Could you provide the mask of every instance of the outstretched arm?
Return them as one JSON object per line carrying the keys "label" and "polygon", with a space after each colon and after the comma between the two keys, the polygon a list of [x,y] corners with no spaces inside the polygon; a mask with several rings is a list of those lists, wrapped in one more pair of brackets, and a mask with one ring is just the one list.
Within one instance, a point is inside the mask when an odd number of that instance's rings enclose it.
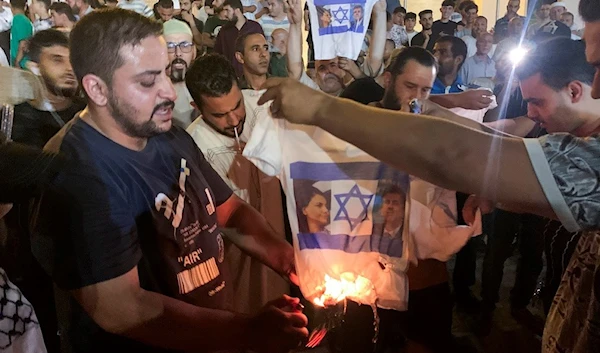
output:
{"label": "outstretched arm", "polygon": [[303,13],[301,0],[287,0],[288,6],[288,18],[290,23],[288,39],[287,59],[288,77],[299,80],[303,72],[302,51],[302,23]]}

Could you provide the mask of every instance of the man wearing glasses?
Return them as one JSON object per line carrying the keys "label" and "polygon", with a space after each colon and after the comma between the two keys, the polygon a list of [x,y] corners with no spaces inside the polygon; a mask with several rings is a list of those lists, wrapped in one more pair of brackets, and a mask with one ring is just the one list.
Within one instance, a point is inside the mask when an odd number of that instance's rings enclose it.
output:
{"label": "man wearing glasses", "polygon": [[198,114],[194,110],[190,103],[193,100],[185,84],[185,76],[188,69],[196,57],[196,50],[193,41],[193,35],[191,29],[185,22],[175,19],[171,19],[163,24],[164,37],[167,43],[169,60],[170,63],[167,72],[175,88],[177,95],[173,112],[174,123],[183,128],[187,128]]}

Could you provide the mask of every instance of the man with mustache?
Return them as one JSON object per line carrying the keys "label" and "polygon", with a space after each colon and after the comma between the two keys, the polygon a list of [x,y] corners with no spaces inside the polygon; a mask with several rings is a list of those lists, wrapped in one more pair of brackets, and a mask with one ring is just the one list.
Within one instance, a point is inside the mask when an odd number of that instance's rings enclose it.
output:
{"label": "man with mustache", "polygon": [[30,70],[40,78],[45,88],[45,110],[39,110],[27,102],[17,105],[15,109],[12,137],[14,141],[41,148],[45,145],[47,141],[59,131],[61,127],[73,118],[76,113],[85,107],[85,103],[77,97],[78,85],[71,65],[69,61],[69,47],[67,35],[55,29],[48,29],[35,34],[30,41],[29,48]]}
{"label": "man with mustache", "polygon": [[173,112],[174,123],[183,128],[187,128],[190,125],[197,115],[191,103],[192,98],[185,84],[185,76],[189,67],[196,57],[196,52],[193,40],[193,35],[191,29],[185,22],[175,19],[171,19],[163,24],[164,37],[167,42],[167,49],[170,63],[167,70],[177,94],[175,105]]}
{"label": "man with mustache", "polygon": [[80,20],[71,33],[71,64],[87,97],[87,106],[46,145],[46,150],[62,152],[72,163],[72,168],[61,170],[39,201],[32,248],[37,258],[56,283],[68,317],[61,318],[61,341],[73,352],[130,352],[249,351],[264,352],[286,351],[298,346],[307,335],[307,319],[300,311],[298,299],[284,296],[271,302],[256,315],[244,315],[230,311],[231,283],[226,263],[222,229],[232,229],[235,234],[245,234],[234,239],[237,246],[296,283],[292,247],[276,235],[263,216],[232,193],[184,130],[172,124],[172,114],[176,93],[166,69],[170,64],[162,25],[137,13],[117,8],[94,11]]}
{"label": "man with mustache", "polygon": [[[255,104],[260,92],[242,88],[230,62],[221,55],[212,54],[201,57],[193,63],[186,78],[187,85],[201,114],[190,126],[187,130],[215,170],[236,194],[263,214],[273,228],[284,240],[284,216],[281,199],[280,182],[275,178],[270,178],[263,174],[249,161],[240,155],[246,141],[260,114]],[[234,310],[246,313],[256,312],[270,299],[289,292],[290,288],[282,279],[255,259],[241,252],[239,248],[234,246],[226,246],[225,256],[232,272],[232,286],[236,294],[233,300]],[[265,46],[267,42],[261,34],[245,34],[249,38],[259,38]],[[268,60],[268,49],[260,48],[260,52],[266,51]],[[266,81],[266,71],[262,74]],[[264,71],[268,66],[262,65]],[[230,234],[226,233],[228,241]]]}
{"label": "man with mustache", "polygon": [[245,34],[239,37],[236,42],[236,59],[242,66],[243,70],[243,74],[240,78],[240,89],[248,89],[259,90],[262,85],[267,79],[270,60],[269,46],[264,36],[259,33],[254,33],[250,34]]}

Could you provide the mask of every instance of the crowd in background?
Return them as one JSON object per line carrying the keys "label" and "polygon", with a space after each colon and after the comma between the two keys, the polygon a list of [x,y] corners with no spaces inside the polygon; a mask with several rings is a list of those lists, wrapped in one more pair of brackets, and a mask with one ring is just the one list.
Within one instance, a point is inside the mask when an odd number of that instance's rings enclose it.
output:
{"label": "crowd in background", "polygon": [[[235,153],[223,152],[233,146],[243,150],[259,110],[251,100],[271,77],[289,77],[323,93],[386,109],[406,110],[410,99],[422,101],[424,113],[445,117],[456,114],[516,136],[536,138],[556,131],[587,137],[592,130],[582,131],[599,106],[575,94],[588,95],[595,70],[585,62],[583,28],[574,28],[574,16],[563,2],[542,0],[527,17],[519,16],[520,0],[508,0],[506,14],[491,26],[472,0],[442,1],[440,9],[423,9],[416,14],[393,0],[377,0],[359,57],[315,60],[309,9],[298,0],[159,0],[151,7],[143,0],[13,0],[0,3],[0,65],[30,72],[41,78],[46,101],[39,107],[27,102],[16,106],[11,140],[41,149],[58,133],[71,125],[92,104],[112,106],[106,111],[117,117],[140,111],[133,102],[144,98],[109,88],[98,80],[81,81],[83,69],[102,79],[120,67],[122,52],[108,49],[112,43],[97,39],[104,47],[94,48],[85,39],[102,32],[109,38],[141,36],[122,43],[142,43],[145,33],[162,33],[166,42],[168,87],[161,94],[173,104],[157,105],[151,114],[172,108],[173,124],[190,135],[185,137],[201,150],[212,171],[205,176],[221,208],[233,193],[265,216],[257,227],[238,220],[234,211],[224,224],[277,233],[277,248],[289,254],[291,233],[286,214],[287,205],[278,180],[268,178],[252,164]],[[373,345],[371,311],[349,306],[347,325],[330,335],[330,350],[345,352],[390,351],[463,352],[471,350],[456,343],[451,333],[453,305],[477,319],[472,331],[481,336],[490,335],[505,264],[517,246],[520,256],[510,303],[512,316],[535,335],[542,335],[545,320],[527,309],[537,288],[548,315],[581,235],[566,230],[560,222],[527,213],[515,213],[498,209],[485,213],[481,237],[473,237],[458,251],[451,278],[443,259],[422,259],[407,271],[410,299],[406,317],[383,311],[379,342]],[[5,216],[0,264],[33,305],[38,318],[19,319],[23,326],[40,323],[44,343],[13,328],[8,337],[28,340],[32,352],[57,352],[67,346],[76,351],[117,351],[140,348],[135,342],[189,351],[190,343],[153,340],[148,333],[106,323],[86,305],[83,288],[130,273],[126,263],[138,260],[142,284],[160,293],[171,284],[155,272],[154,253],[141,254],[132,250],[134,242],[111,239],[105,244],[95,238],[87,243],[58,241],[51,246],[32,235],[41,225],[56,230],[47,220],[32,226],[37,211],[22,197]],[[283,277],[293,282],[288,268],[263,256],[249,257],[246,243],[226,240],[223,251],[232,279],[232,296],[223,308],[248,315],[257,312],[272,299],[294,290]],[[91,216],[73,209],[65,218],[84,218],[86,227],[101,227],[102,216],[118,225],[128,210],[120,209],[118,203],[134,197],[126,193],[114,196],[110,214]],[[256,335],[268,341],[274,327],[281,326],[281,345],[286,346],[303,333],[284,331],[288,321],[277,321],[265,314],[258,315]],[[457,225],[468,224],[471,199],[468,195],[456,193]],[[59,250],[57,246],[98,248],[91,254],[107,262],[94,267],[74,255],[79,249]],[[486,238],[480,294],[470,289],[476,282],[476,247]],[[201,346],[205,349],[251,349],[267,352],[280,350],[253,342],[247,345]],[[128,10],[151,20],[137,28],[123,11],[115,13],[114,23],[110,22],[108,8]],[[154,73],[136,75],[136,82],[150,90],[159,80]],[[130,171],[121,171],[110,181],[120,186],[145,182],[129,178]],[[57,294],[55,285],[76,293],[79,310],[64,310],[74,299]],[[144,124],[122,123],[126,132],[144,134]],[[550,94],[569,86],[573,101]],[[102,146],[102,136],[83,131],[81,135]],[[551,120],[562,114],[582,124]],[[131,52],[142,67],[146,52]],[[546,260],[546,272],[541,287],[537,285]],[[573,66],[566,73],[551,65]],[[57,254],[51,259],[45,255],[50,247]],[[9,288],[9,280],[2,271],[3,285]],[[209,312],[217,323],[222,316]],[[91,57],[101,49],[104,57]],[[303,58],[305,41],[308,61]],[[187,150],[184,142],[175,148]],[[181,166],[184,183],[186,165]],[[85,186],[76,189],[85,195]],[[66,268],[74,262],[76,270]]]}

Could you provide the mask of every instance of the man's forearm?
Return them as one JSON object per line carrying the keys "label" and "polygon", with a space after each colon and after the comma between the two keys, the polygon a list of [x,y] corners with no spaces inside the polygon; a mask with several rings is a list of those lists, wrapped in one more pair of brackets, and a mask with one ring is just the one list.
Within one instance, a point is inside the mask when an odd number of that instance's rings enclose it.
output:
{"label": "man's forearm", "polygon": [[373,31],[371,46],[366,62],[369,70],[369,76],[374,77],[378,75],[382,65],[383,65],[383,57],[385,49],[386,35],[386,12],[374,12]]}
{"label": "man's forearm", "polygon": [[242,250],[271,268],[275,271],[283,276],[287,275],[292,269],[290,265],[292,264],[294,255],[292,246],[276,233],[259,212],[245,203],[241,203],[239,207],[235,210],[228,220],[226,225],[229,230],[226,234],[228,238]]}
{"label": "man's forearm", "polygon": [[200,47],[202,45],[203,39],[202,41],[203,36],[201,32],[200,32],[195,24],[195,23],[191,24],[190,25],[193,36],[193,40],[196,45]]}
{"label": "man's forearm", "polygon": [[302,37],[301,24],[290,24],[289,31],[288,42],[287,55],[287,59],[288,77],[295,79],[300,79],[303,70],[302,55]]}
{"label": "man's forearm", "polygon": [[536,177],[524,144],[521,139],[499,137],[457,124],[448,120],[425,116],[376,109],[345,100],[326,97],[314,121],[324,129],[358,147],[371,155],[408,173],[444,188],[477,195],[498,202],[528,206],[538,214],[548,216],[554,215]]}

